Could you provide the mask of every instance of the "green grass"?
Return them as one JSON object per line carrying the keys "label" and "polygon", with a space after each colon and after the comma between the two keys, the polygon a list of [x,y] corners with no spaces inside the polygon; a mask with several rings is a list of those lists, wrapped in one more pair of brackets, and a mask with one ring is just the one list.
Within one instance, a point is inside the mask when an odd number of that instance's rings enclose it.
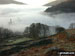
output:
{"label": "green grass", "polygon": [[25,38],[20,38],[13,41],[6,43],[9,45],[15,44],[26,41],[31,40],[33,40],[31,38],[27,38],[23,37]]}

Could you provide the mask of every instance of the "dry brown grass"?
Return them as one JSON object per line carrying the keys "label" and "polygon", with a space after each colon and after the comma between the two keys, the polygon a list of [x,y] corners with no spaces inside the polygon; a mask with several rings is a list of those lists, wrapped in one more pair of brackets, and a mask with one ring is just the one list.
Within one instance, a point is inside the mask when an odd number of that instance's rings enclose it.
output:
{"label": "dry brown grass", "polygon": [[57,53],[55,52],[51,52],[50,50],[50,53],[44,53],[47,49],[53,47],[57,47],[62,50],[67,51],[75,51],[75,41],[74,43],[75,39],[75,38],[72,37],[75,36],[75,29],[71,29],[69,30],[65,30],[70,34],[71,34],[70,38],[67,39],[68,35],[67,36],[66,32],[62,32],[54,36],[49,36],[48,38],[54,39],[53,40],[54,43],[52,44],[44,45],[46,46],[33,47],[25,51],[25,50],[20,52],[14,56],[50,56],[51,54],[55,55],[52,53]]}

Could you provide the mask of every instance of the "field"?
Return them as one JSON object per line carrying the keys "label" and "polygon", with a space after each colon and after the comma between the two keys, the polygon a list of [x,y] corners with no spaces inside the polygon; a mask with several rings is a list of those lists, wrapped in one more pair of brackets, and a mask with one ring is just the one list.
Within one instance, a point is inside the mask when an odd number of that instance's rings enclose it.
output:
{"label": "field", "polygon": [[24,37],[25,38],[21,38],[11,41],[10,41],[7,43],[8,45],[17,44],[25,41],[32,40],[32,38],[28,38]]}

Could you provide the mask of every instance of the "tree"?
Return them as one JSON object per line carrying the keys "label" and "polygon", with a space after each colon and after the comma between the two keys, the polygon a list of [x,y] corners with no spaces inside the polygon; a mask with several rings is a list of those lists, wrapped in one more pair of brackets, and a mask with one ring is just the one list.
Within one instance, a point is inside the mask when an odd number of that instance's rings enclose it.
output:
{"label": "tree", "polygon": [[24,34],[28,34],[29,32],[29,27],[26,27],[25,31],[24,29]]}
{"label": "tree", "polygon": [[49,26],[42,24],[43,33],[43,37],[46,37],[47,35],[48,29],[49,31]]}
{"label": "tree", "polygon": [[66,30],[62,27],[57,26],[56,28],[56,32],[59,33],[64,31]]}
{"label": "tree", "polygon": [[39,38],[39,34],[42,32],[40,32],[41,28],[41,24],[40,23],[36,23],[35,26],[36,26],[35,30],[37,38],[38,36]]}
{"label": "tree", "polygon": [[25,35],[26,33],[29,34],[30,37],[36,38],[39,37],[37,38],[42,37],[46,37],[47,35],[48,30],[49,32],[49,26],[39,23],[33,23],[29,26],[31,27],[26,27],[25,31],[24,32]]}
{"label": "tree", "polygon": [[74,29],[75,27],[75,23],[71,23],[69,28],[72,29]]}
{"label": "tree", "polygon": [[36,37],[35,25],[35,23],[32,23],[30,26],[30,37]]}
{"label": "tree", "polygon": [[11,30],[7,29],[1,27],[0,30],[0,42],[2,42],[9,38],[11,38],[13,36],[13,32]]}

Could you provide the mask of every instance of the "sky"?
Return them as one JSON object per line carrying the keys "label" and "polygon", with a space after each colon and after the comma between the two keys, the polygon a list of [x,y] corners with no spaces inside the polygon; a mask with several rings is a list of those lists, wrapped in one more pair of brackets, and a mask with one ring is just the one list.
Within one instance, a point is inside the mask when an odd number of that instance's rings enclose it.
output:
{"label": "sky", "polygon": [[[29,25],[30,23],[34,22],[35,19],[34,20],[32,19],[33,17],[31,19],[30,18],[31,16],[29,17],[29,15],[31,15],[30,13],[33,13],[33,10],[35,14],[35,11],[40,8],[41,5],[42,5],[49,2],[49,0],[0,0],[0,27],[10,28],[8,24],[8,23],[10,19],[13,19],[14,22],[14,24],[12,25],[12,27],[11,27],[12,29],[14,28],[15,30],[24,29],[27,25]],[[27,19],[25,19],[27,17],[28,18],[29,17],[29,19],[28,20]],[[19,16],[22,16],[22,18],[19,17]],[[25,6],[25,5],[29,5],[29,6]],[[43,12],[46,8],[44,10],[42,9]],[[27,16],[25,17],[26,14]],[[31,21],[29,21],[30,19]],[[28,21],[27,23],[26,21]],[[35,18],[36,16],[34,18]],[[18,18],[20,18],[18,19]],[[35,11],[34,11],[35,10]],[[33,15],[34,16],[34,15]],[[39,19],[38,19],[39,20]],[[25,23],[24,23],[25,22]]]}
{"label": "sky", "polygon": [[[12,1],[17,2],[17,1],[12,0],[8,0],[8,2],[5,2],[5,0],[0,0],[0,27],[3,27],[11,29],[15,31],[23,31],[25,28],[26,27],[33,23],[41,23],[46,24],[50,26],[54,25],[58,25],[62,26],[66,28],[68,28],[70,23],[75,22],[75,14],[62,14],[58,15],[51,17],[53,16],[44,15],[40,14],[45,11],[48,7],[40,6],[46,3],[52,1],[50,0],[51,1],[47,0],[35,0],[37,1],[31,0],[33,1],[29,0],[19,0],[18,2],[19,2],[23,3],[28,4],[30,5],[26,5],[16,4],[18,3],[14,4],[12,4],[14,3],[10,1]],[[13,24],[11,25],[8,24],[10,20],[11,18],[13,22]],[[48,2],[45,2],[46,1]]]}
{"label": "sky", "polygon": [[17,1],[29,4],[30,5],[43,5],[50,2],[54,1],[56,0],[15,0]]}
{"label": "sky", "polygon": [[50,2],[55,1],[53,0],[0,0],[0,4],[12,4],[10,3],[15,4],[25,4],[37,6],[43,5]]}
{"label": "sky", "polygon": [[[17,31],[20,30],[20,31],[23,31],[26,26],[30,25],[32,23],[37,21],[38,22],[42,20],[39,20],[39,18],[40,16],[38,17],[38,15],[40,15],[40,12],[45,10],[46,8],[43,8],[40,6],[38,7],[33,6],[32,7],[27,5],[16,5],[16,4],[8,4],[8,5],[2,5],[0,6],[0,27],[11,28],[11,29],[16,31],[17,30]],[[13,22],[13,24],[11,26],[8,24],[11,18]],[[20,29],[23,29],[23,30],[20,30]],[[38,18],[38,19],[37,19]]]}
{"label": "sky", "polygon": [[[68,28],[71,22],[72,23],[73,22],[74,24],[75,20],[75,15],[73,12],[72,14],[70,13],[66,14],[65,12],[64,14],[52,15],[50,16],[42,14],[46,9],[47,7],[40,6],[36,7],[32,6],[31,8],[31,6],[23,5],[15,5],[12,4],[8,5],[1,5],[0,8],[0,27],[3,27],[11,29],[14,31],[22,31],[22,33],[25,28],[26,27],[33,23],[40,23],[45,24],[51,26],[59,25],[63,27]],[[9,25],[10,19],[12,19],[13,23],[14,24]]]}

